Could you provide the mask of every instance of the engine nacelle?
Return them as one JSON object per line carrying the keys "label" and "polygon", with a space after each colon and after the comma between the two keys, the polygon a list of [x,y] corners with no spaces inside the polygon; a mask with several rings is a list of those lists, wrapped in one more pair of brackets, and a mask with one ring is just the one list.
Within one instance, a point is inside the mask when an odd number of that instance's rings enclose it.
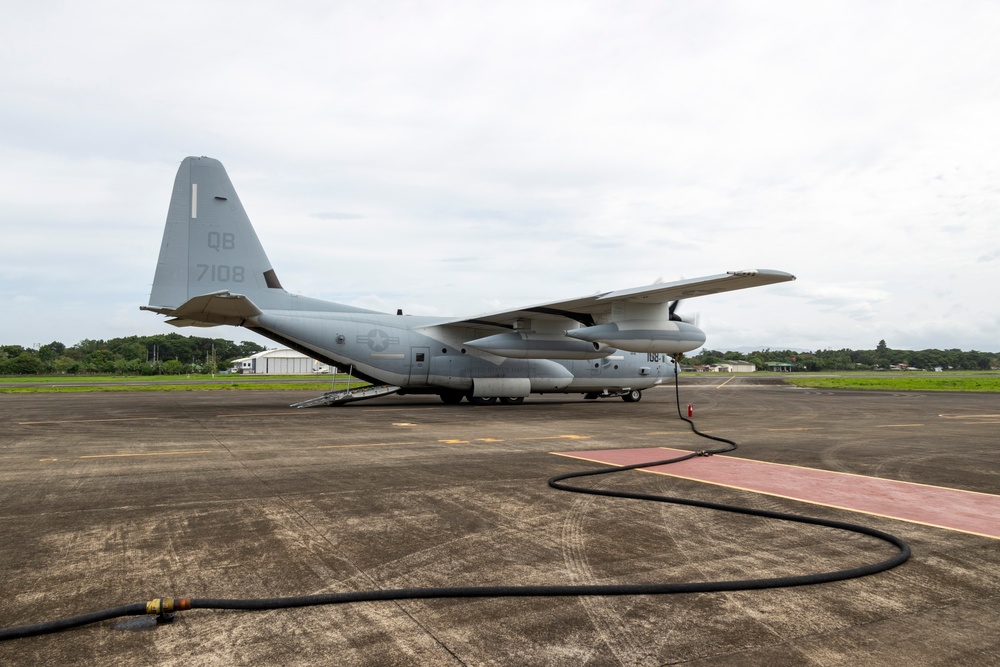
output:
{"label": "engine nacelle", "polygon": [[691,351],[703,345],[707,339],[704,332],[694,325],[681,321],[657,320],[625,320],[566,331],[566,336],[589,342],[598,342],[629,352],[675,354]]}
{"label": "engine nacelle", "polygon": [[494,335],[466,342],[466,346],[507,358],[528,359],[547,359],[580,360],[604,358],[617,351],[598,341],[589,341],[569,339],[561,334],[546,334],[526,332],[509,332]]}

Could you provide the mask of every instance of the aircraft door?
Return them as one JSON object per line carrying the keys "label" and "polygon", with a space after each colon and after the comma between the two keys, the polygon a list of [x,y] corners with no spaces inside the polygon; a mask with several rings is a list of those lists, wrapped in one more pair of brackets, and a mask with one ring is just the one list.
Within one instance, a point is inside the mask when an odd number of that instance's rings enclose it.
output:
{"label": "aircraft door", "polygon": [[411,347],[410,372],[409,384],[427,384],[430,361],[429,347]]}

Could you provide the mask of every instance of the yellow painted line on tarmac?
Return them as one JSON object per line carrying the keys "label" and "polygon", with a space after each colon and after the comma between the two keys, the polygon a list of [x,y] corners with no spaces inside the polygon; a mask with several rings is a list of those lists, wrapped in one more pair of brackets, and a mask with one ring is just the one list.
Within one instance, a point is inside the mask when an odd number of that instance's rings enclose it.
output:
{"label": "yellow painted line on tarmac", "polygon": [[121,453],[111,454],[89,455],[80,456],[81,459],[114,458],[135,457],[165,456],[203,454],[212,452],[215,450],[190,450],[188,451],[154,452],[136,453]]}
{"label": "yellow painted line on tarmac", "polygon": [[20,425],[37,425],[52,424],[75,423],[119,422],[128,421],[146,421],[159,420],[164,419],[159,417],[137,417],[133,418],[118,418],[96,419],[59,420],[39,421],[16,422]]}
{"label": "yellow painted line on tarmac", "polygon": [[241,413],[233,413],[219,414],[214,417],[219,418],[237,418],[248,417],[271,416],[309,415],[314,414],[325,414],[319,410],[309,410],[295,409],[293,410],[263,412]]}
{"label": "yellow painted line on tarmac", "polygon": [[946,419],[958,420],[957,423],[964,425],[975,425],[1000,424],[1000,414],[976,414],[966,415],[938,414],[939,418]]}
{"label": "yellow painted line on tarmac", "polygon": [[736,376],[732,376],[724,382],[714,387],[717,389],[721,388],[725,386],[730,382],[735,379]]}
{"label": "yellow painted line on tarmac", "polygon": [[790,428],[769,428],[764,430],[771,431],[801,431],[822,430],[817,427],[792,427]]}
{"label": "yellow painted line on tarmac", "polygon": [[315,447],[318,449],[329,449],[352,448],[378,447],[385,446],[404,446],[420,444],[416,442],[381,442],[379,443],[363,443],[355,444],[333,445],[322,445]]}
{"label": "yellow painted line on tarmac", "polygon": [[938,414],[939,418],[948,419],[956,419],[960,420],[967,419],[982,419],[986,418],[993,419],[1000,418],[1000,414],[970,414],[966,415],[948,414]]}
{"label": "yellow painted line on tarmac", "polygon": [[[442,439],[437,441],[446,444],[468,444],[473,441],[477,442],[494,443],[502,443],[508,440],[486,437],[482,438],[474,438],[473,440],[453,439]],[[565,439],[588,439],[592,436],[566,435],[560,435],[558,436],[552,436],[525,438],[514,438],[510,441],[533,441],[542,440]]]}

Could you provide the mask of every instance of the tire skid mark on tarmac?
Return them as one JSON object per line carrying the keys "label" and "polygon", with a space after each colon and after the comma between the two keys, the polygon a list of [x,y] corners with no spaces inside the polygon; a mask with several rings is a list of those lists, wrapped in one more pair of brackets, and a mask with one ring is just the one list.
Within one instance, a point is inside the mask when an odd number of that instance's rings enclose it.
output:
{"label": "tire skid mark on tarmac", "polygon": [[[584,497],[575,500],[563,522],[561,533],[561,548],[568,575],[573,584],[595,584],[595,578],[585,548],[585,537],[582,523],[596,497]],[[617,646],[606,610],[602,609],[603,605],[595,605],[593,600],[585,596],[579,600],[593,627],[604,645],[608,647],[620,662],[622,656]],[[591,656],[597,647],[591,647]]]}
{"label": "tire skid mark on tarmac", "polygon": [[[583,595],[579,600],[591,623],[603,643],[621,664],[641,664],[637,660],[641,655],[642,644],[633,639],[633,634],[622,629],[623,609],[618,609],[627,602],[622,599]],[[574,584],[599,584],[587,555],[586,532],[583,525],[597,496],[587,496],[575,500],[562,524],[562,548],[563,558],[570,578]]]}

